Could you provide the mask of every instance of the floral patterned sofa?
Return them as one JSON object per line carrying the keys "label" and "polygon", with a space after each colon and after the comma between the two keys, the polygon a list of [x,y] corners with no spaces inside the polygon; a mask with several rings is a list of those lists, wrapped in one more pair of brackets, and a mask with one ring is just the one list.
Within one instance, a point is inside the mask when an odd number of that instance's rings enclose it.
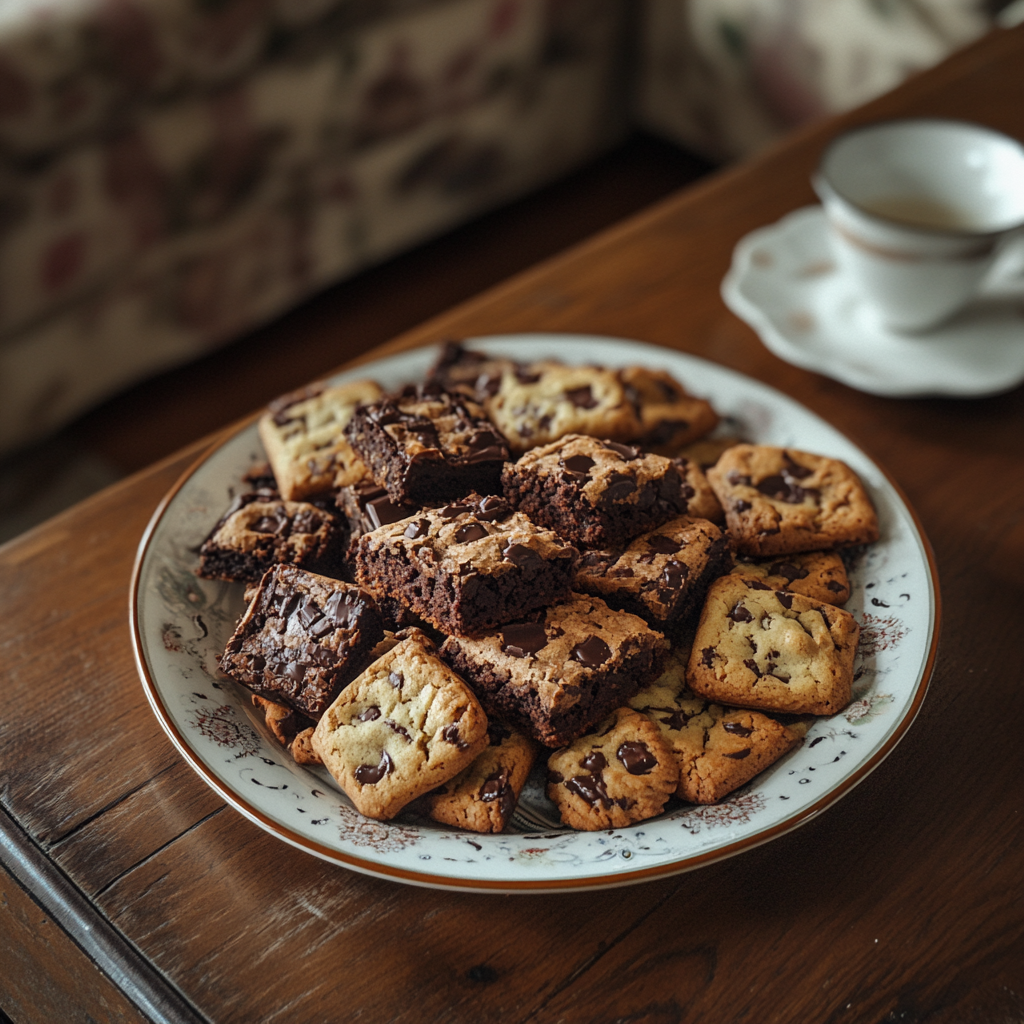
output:
{"label": "floral patterned sofa", "polygon": [[[318,289],[558,176],[624,137],[632,120],[723,160],[748,151],[799,120],[868,98],[987,29],[992,18],[977,0],[644,0],[253,0],[8,0],[0,6],[0,453],[55,428],[114,390],[199,354],[278,314]],[[827,31],[825,8],[851,26],[838,46]],[[631,42],[640,38],[641,58],[631,59]]]}

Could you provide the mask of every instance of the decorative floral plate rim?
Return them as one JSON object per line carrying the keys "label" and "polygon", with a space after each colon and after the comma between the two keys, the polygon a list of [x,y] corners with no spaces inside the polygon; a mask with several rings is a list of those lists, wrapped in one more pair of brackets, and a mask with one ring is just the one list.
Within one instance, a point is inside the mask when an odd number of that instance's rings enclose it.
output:
{"label": "decorative floral plate rim", "polygon": [[[512,893],[615,887],[687,871],[753,848],[798,828],[845,795],[885,759],[908,729],[924,700],[936,657],[940,607],[935,560],[915,513],[890,478],[845,436],[795,400],[761,382],[693,356],[629,340],[584,335],[520,334],[470,339],[470,346],[530,359],[555,356],[567,362],[636,363],[669,370],[756,440],[842,457],[861,475],[878,507],[884,539],[861,553],[850,574],[854,592],[848,605],[863,629],[854,701],[840,715],[815,721],[802,746],[720,803],[700,808],[680,803],[661,816],[625,829],[581,833],[561,828],[546,810],[541,782],[530,782],[512,832],[485,837],[402,816],[387,824],[362,818],[324,772],[294,765],[255,716],[241,688],[217,674],[214,660],[241,609],[241,587],[194,577],[195,548],[219,516],[246,467],[263,458],[253,420],[226,432],[182,475],[158,506],[140,543],[131,584],[129,618],[138,672],[156,718],[189,765],[233,808],[281,840],[324,859],[367,874],[428,887]],[[357,366],[334,379],[372,376],[388,388],[422,377],[438,351],[433,347],[406,351]]]}

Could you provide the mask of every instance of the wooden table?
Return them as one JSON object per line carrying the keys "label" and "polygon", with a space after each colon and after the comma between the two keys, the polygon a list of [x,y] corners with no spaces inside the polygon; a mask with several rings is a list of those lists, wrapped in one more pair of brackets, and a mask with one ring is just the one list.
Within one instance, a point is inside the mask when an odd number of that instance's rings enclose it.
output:
{"label": "wooden table", "polygon": [[724,1022],[811,1021],[990,1022],[1024,1016],[1024,768],[1021,616],[1024,590],[1024,389],[984,400],[884,400],[778,362],[722,304],[717,289],[739,237],[813,199],[807,180],[827,139],[847,124],[905,113],[972,118],[1024,138],[1024,29],[999,32],[859,112],[807,130],[756,159],[700,184],[393,342],[375,354],[461,335],[543,329],[630,336],[698,354],[779,386],[851,435],[896,478],[916,507],[937,553],[944,595],[945,629],[936,673],[921,715],[893,756],[841,803],[789,836],[697,872],[624,889],[516,898],[423,890],[363,876],[319,862],[265,834],[220,801],[180,759],[149,712],[131,657],[126,591],[136,544],[158,500],[201,449],[196,445],[66,512],[0,550],[0,647],[5,699],[0,709],[0,930],[0,1005],[14,1021],[145,1020],[240,1022],[411,1021]]}

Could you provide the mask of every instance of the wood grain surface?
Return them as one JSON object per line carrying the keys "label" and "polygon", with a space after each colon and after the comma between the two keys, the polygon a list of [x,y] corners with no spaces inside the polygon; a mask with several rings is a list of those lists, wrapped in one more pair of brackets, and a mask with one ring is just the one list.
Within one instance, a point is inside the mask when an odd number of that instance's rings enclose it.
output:
{"label": "wood grain surface", "polygon": [[[275,840],[223,805],[183,764],[150,713],[133,667],[127,627],[127,588],[135,546],[154,507],[195,451],[147,470],[0,549],[0,652],[6,699],[0,709],[0,802],[103,916],[212,1022],[432,1021],[517,1022],[882,1022],[977,1024],[1024,1020],[1024,746],[1020,739],[1024,702],[1019,653],[1024,584],[1024,388],[986,400],[886,400],[777,361],[721,303],[717,289],[739,237],[813,199],[807,180],[826,141],[843,125],[905,113],[972,118],[1024,138],[1024,28],[999,32],[855,114],[811,128],[752,161],[708,180],[379,349],[374,355],[454,336],[543,329],[621,335],[685,350],[765,380],[800,400],[848,434],[893,475],[916,508],[938,555],[946,620],[938,667],[920,717],[893,755],[842,802],[792,834],[738,857],[686,875],[620,890],[562,895],[503,897],[430,891],[369,878],[322,863]],[[57,986],[68,984],[41,960],[35,968]],[[83,1012],[104,1020],[82,987]],[[17,1022],[18,1006],[0,1003]]]}

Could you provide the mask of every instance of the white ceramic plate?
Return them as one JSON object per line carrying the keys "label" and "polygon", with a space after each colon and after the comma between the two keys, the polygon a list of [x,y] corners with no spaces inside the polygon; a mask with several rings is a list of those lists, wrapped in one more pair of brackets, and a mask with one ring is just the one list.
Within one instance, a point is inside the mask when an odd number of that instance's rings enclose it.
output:
{"label": "white ceramic plate", "polygon": [[[841,457],[857,471],[877,505],[883,539],[864,553],[852,573],[853,594],[847,606],[862,626],[853,703],[836,717],[815,721],[802,746],[720,804],[698,807],[676,803],[664,815],[633,827],[593,833],[565,830],[544,795],[540,769],[524,791],[513,827],[502,835],[476,835],[405,817],[384,824],[361,817],[324,771],[294,765],[253,713],[246,691],[219,675],[215,662],[243,609],[242,585],[206,581],[195,577],[196,549],[240,486],[242,474],[264,456],[253,424],[226,438],[186,473],[155,513],[140,546],[132,587],[131,616],[136,656],[145,691],[162,726],[188,762],[224,799],[261,827],[289,843],[325,859],[367,873],[428,886],[507,892],[609,887],[688,870],[756,846],[801,825],[843,795],[880,763],[908,728],[924,698],[937,644],[938,595],[932,558],[914,517],[884,473],[844,436],[801,405],[764,384],[696,358],[639,343],[606,338],[534,334],[475,340],[472,347],[525,359],[556,356],[570,363],[595,362],[611,366],[638,363],[670,371],[757,441]],[[402,353],[341,375],[337,380],[373,377],[387,389],[422,379],[437,350]]]}
{"label": "white ceramic plate", "polygon": [[1024,245],[1019,244],[1005,253],[977,299],[948,322],[921,335],[900,334],[883,326],[876,310],[837,269],[831,251],[823,209],[819,206],[798,209],[778,222],[750,233],[737,244],[730,270],[722,284],[723,299],[735,314],[747,322],[774,354],[795,365],[824,374],[865,392],[894,397],[937,395],[975,397],[1009,390],[1024,380]]}

